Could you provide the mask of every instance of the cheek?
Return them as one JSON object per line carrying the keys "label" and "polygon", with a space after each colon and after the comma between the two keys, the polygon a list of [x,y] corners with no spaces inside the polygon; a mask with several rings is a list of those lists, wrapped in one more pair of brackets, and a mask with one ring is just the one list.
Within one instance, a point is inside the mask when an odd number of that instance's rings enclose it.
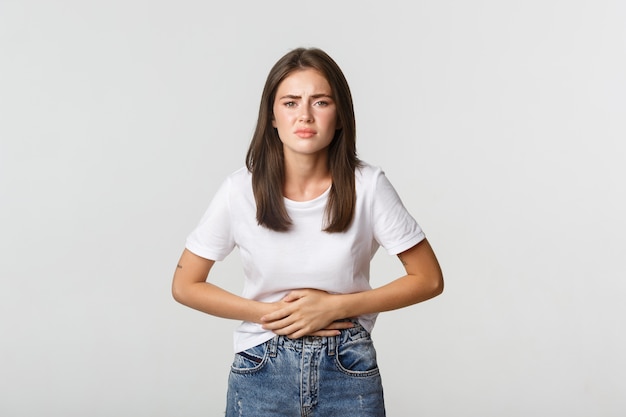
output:
{"label": "cheek", "polygon": [[284,112],[281,112],[281,109],[273,109],[272,121],[272,125],[274,128],[278,128],[282,125],[284,125],[287,119],[287,115],[284,114]]}
{"label": "cheek", "polygon": [[335,115],[328,117],[328,125],[334,128],[334,130],[338,130],[340,128],[340,124],[337,116]]}

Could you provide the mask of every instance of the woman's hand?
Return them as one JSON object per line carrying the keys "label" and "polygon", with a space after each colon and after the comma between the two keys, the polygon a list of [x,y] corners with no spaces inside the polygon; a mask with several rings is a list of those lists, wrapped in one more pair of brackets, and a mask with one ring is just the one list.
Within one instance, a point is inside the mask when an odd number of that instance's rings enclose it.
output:
{"label": "woman's hand", "polygon": [[265,330],[270,330],[279,335],[284,335],[295,339],[305,336],[337,336],[340,330],[353,327],[353,323],[348,321],[338,321],[346,318],[337,316],[339,295],[330,294],[324,291],[312,289],[293,290],[280,301],[272,304],[278,309],[260,318]]}

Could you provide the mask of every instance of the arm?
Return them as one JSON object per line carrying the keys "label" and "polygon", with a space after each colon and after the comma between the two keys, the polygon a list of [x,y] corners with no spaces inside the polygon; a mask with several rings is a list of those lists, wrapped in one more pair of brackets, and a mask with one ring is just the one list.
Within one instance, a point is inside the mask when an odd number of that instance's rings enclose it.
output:
{"label": "arm", "polygon": [[398,255],[406,271],[405,275],[379,288],[352,294],[328,294],[322,291],[308,289],[292,291],[283,301],[289,302],[286,307],[263,316],[264,328],[272,330],[278,334],[284,334],[294,338],[300,337],[306,334],[314,334],[317,329],[328,328],[329,323],[344,318],[393,310],[415,304],[437,296],[443,291],[443,276],[437,259],[428,241],[425,240]]}
{"label": "arm", "polygon": [[342,303],[346,313],[350,313],[347,317],[357,316],[362,314],[383,312],[397,309],[419,303],[432,298],[442,293],[444,284],[442,272],[435,255],[428,241],[424,240],[413,247],[399,254],[398,257],[403,264],[407,274],[379,288],[364,292],[346,295]]}
{"label": "arm", "polygon": [[[272,303],[268,303],[251,300],[233,294],[213,284],[206,282],[208,275],[215,261],[203,258],[185,249],[177,265],[172,284],[172,293],[175,300],[184,305],[211,315],[219,317],[261,323],[262,316],[287,307],[288,302],[284,300]],[[337,329],[343,329],[353,326],[347,322],[337,322],[318,329],[309,335],[324,336],[332,336],[338,333]]]}
{"label": "arm", "polygon": [[224,290],[213,284],[206,282],[209,273],[215,261],[203,258],[185,249],[182,254],[175,271],[172,286],[172,293],[175,300],[184,305],[208,314],[224,318],[243,320],[259,323],[261,316],[273,310],[269,308],[269,304],[243,298]]}

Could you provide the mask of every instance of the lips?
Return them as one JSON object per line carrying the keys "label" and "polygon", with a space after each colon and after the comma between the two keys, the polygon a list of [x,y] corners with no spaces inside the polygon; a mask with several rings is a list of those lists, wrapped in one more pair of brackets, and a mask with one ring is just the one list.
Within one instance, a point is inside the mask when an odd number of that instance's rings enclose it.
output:
{"label": "lips", "polygon": [[295,133],[298,137],[304,138],[308,138],[312,137],[317,133],[315,130],[308,128],[300,128],[296,130]]}

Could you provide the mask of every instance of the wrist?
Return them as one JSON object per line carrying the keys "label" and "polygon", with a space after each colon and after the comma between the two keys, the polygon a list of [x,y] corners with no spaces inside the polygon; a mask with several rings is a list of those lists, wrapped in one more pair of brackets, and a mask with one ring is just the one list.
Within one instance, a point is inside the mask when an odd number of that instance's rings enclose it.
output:
{"label": "wrist", "polygon": [[272,303],[251,300],[250,313],[246,320],[254,323],[263,324],[262,317],[274,311],[276,309],[272,307]]}
{"label": "wrist", "polygon": [[365,313],[367,309],[365,307],[363,297],[363,292],[354,293],[342,294],[341,297],[337,301],[337,311],[342,315],[341,318],[352,318],[357,317]]}
{"label": "wrist", "polygon": [[332,310],[336,316],[334,320],[340,320],[349,318],[353,316],[351,305],[351,299],[352,294],[334,294],[331,299],[333,304],[332,305]]}

